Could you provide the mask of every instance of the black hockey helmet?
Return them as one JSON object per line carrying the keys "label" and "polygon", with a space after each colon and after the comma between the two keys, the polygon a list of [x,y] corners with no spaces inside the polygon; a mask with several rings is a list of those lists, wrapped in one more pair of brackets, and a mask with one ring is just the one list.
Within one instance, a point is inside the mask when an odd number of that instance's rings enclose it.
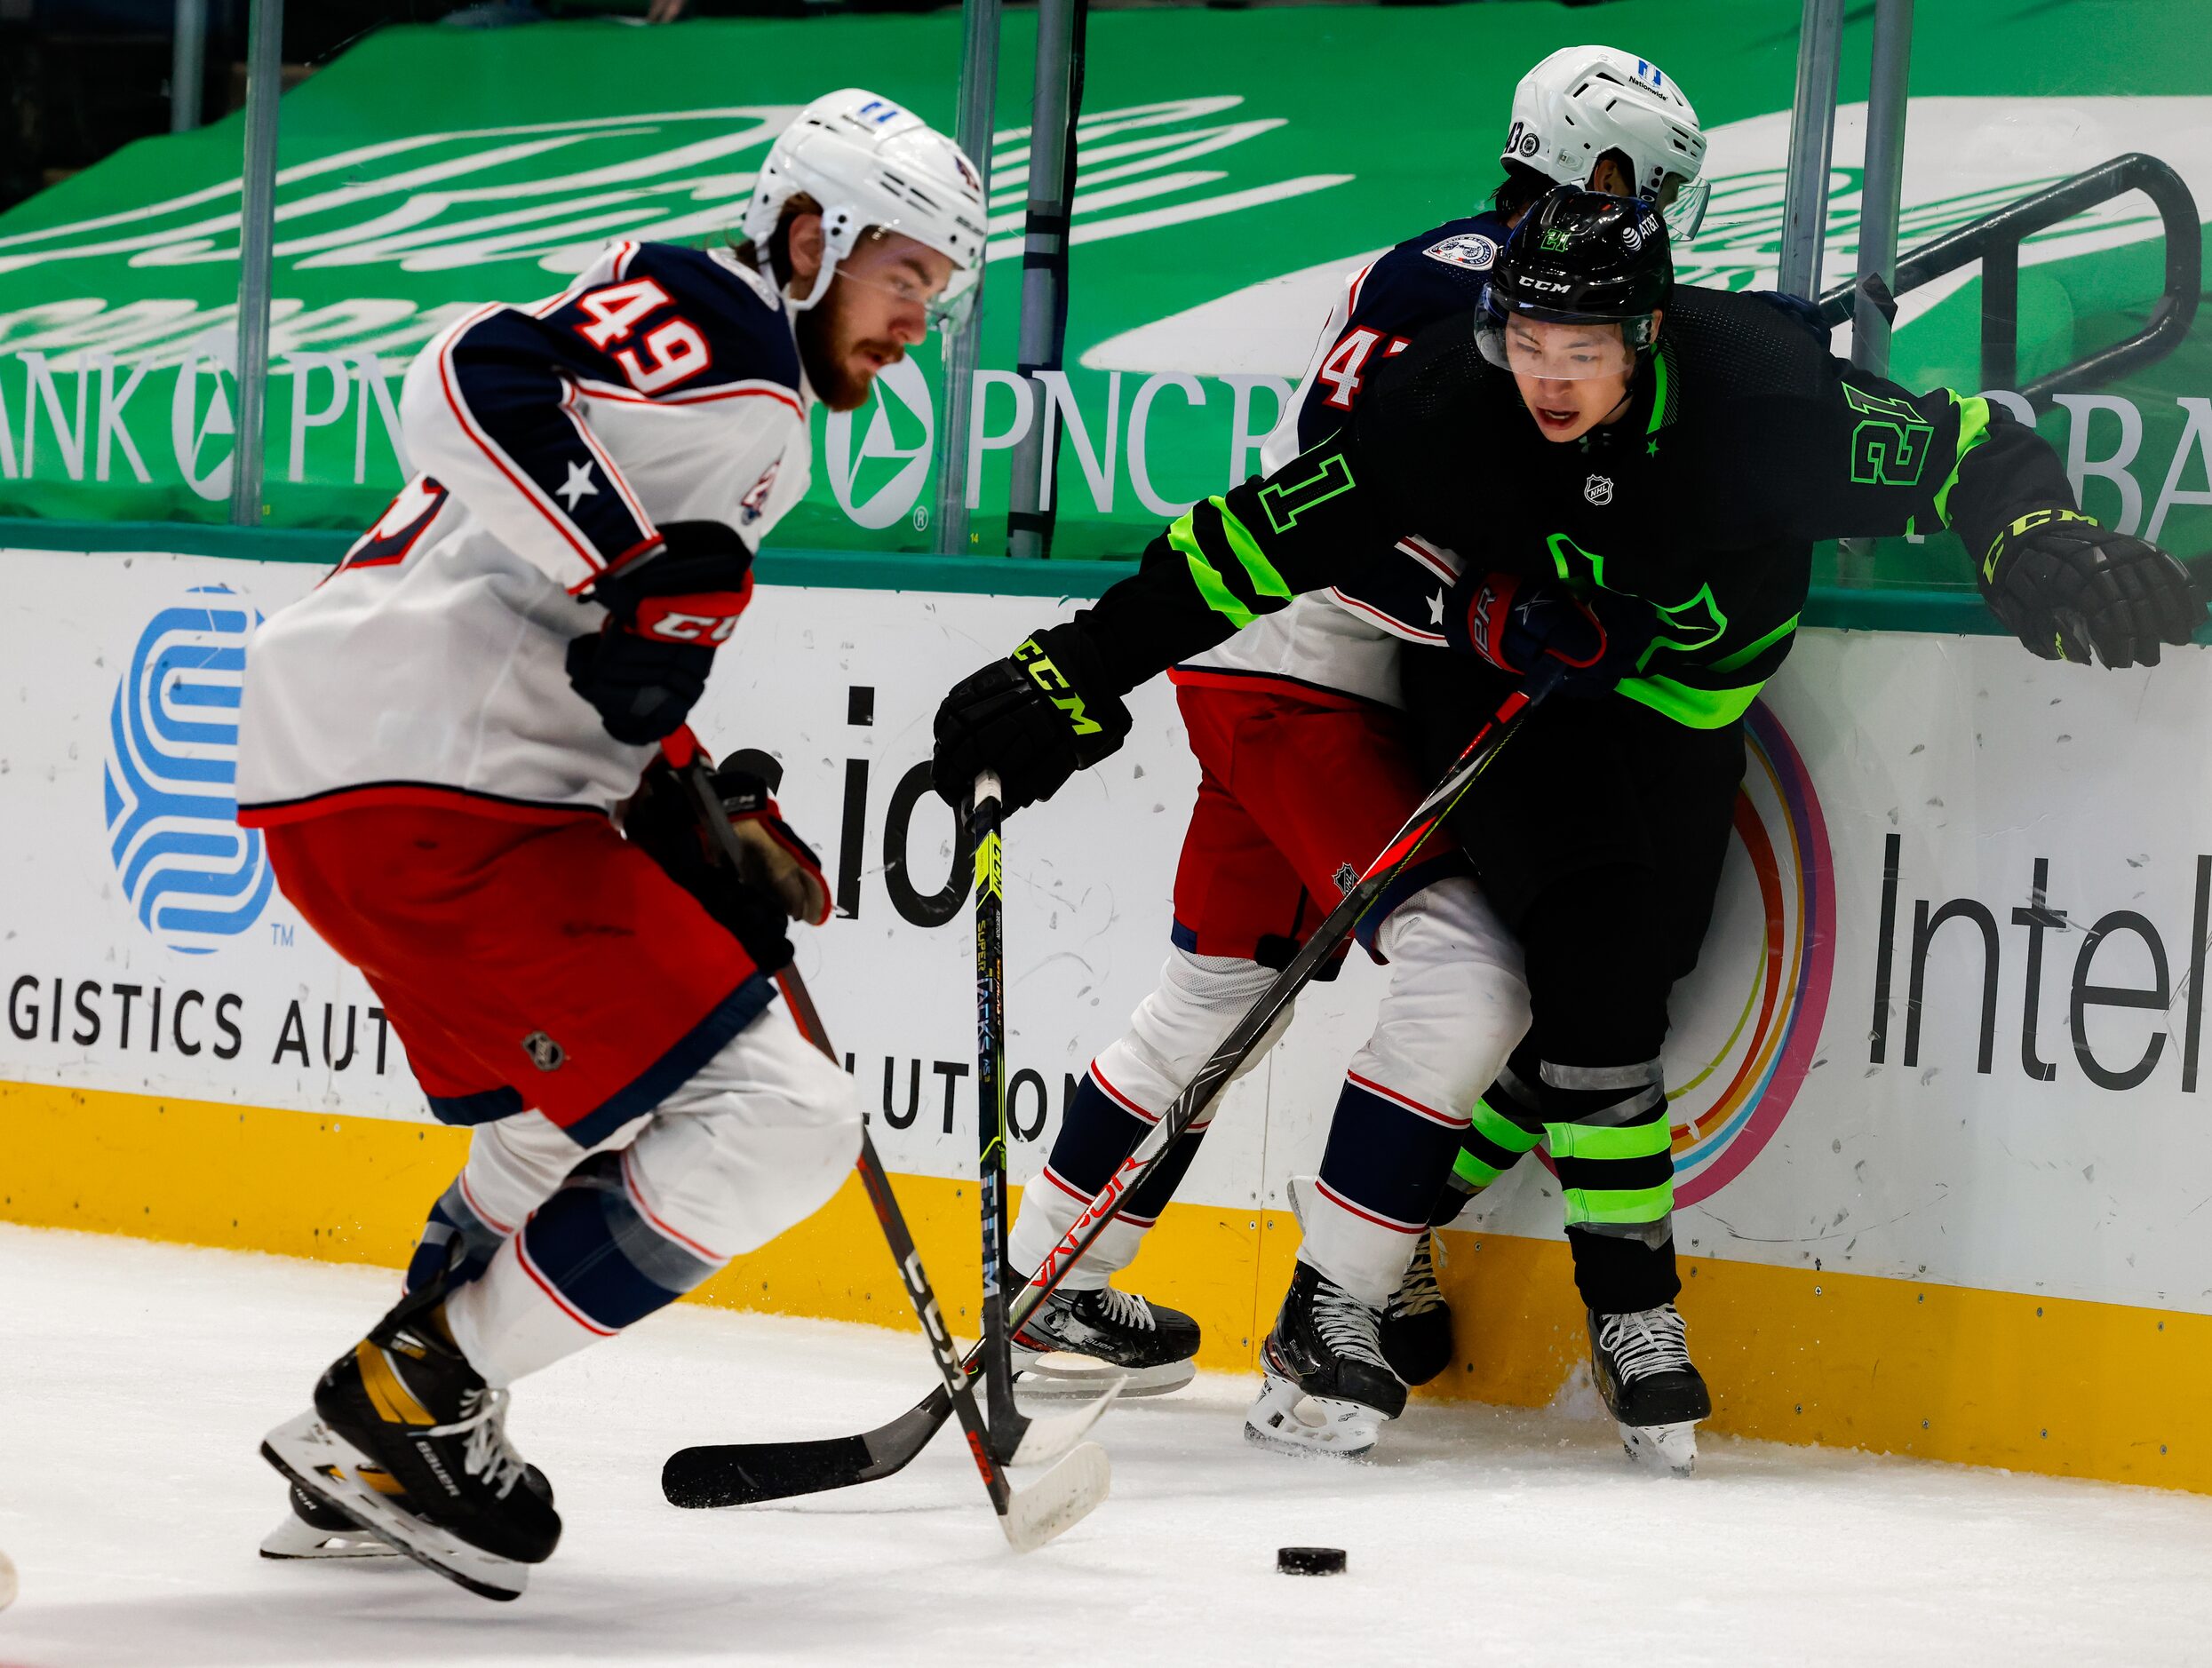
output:
{"label": "black hockey helmet", "polygon": [[[1628,350],[1646,350],[1656,338],[1656,314],[1667,303],[1673,286],[1672,261],[1664,219],[1652,203],[1563,186],[1547,194],[1516,226],[1492,268],[1477,322],[1477,334],[1486,359],[1511,369],[1506,351],[1506,325],[1516,317],[1555,324],[1609,323],[1620,325],[1620,341]],[[1618,368],[1608,363],[1582,374],[1597,375]]]}

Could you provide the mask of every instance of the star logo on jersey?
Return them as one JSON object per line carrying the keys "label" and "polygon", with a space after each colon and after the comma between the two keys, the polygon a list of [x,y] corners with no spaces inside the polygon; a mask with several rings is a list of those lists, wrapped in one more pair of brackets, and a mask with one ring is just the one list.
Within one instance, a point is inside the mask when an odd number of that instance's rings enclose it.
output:
{"label": "star logo on jersey", "polygon": [[1446,592],[1441,589],[1427,600],[1431,624],[1440,627],[1444,620]]}
{"label": "star logo on jersey", "polygon": [[569,511],[572,515],[585,496],[596,496],[599,489],[592,481],[592,465],[586,461],[569,464],[566,480],[556,494],[564,499]]}
{"label": "star logo on jersey", "polygon": [[1587,478],[1584,488],[1585,500],[1595,506],[1604,506],[1611,503],[1614,494],[1614,481],[1609,476],[1593,473]]}

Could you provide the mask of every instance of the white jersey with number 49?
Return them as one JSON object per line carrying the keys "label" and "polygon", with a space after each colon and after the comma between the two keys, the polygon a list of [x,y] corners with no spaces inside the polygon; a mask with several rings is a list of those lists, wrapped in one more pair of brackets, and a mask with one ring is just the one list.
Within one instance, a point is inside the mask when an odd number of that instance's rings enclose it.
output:
{"label": "white jersey with number 49", "polygon": [[423,350],[406,377],[400,413],[416,476],[314,592],[269,618],[249,645],[237,777],[241,822],[263,826],[362,803],[442,803],[527,814],[527,807],[609,809],[633,792],[653,749],[616,742],[566,677],[569,642],[601,628],[606,610],[577,596],[599,576],[656,550],[662,524],[700,520],[727,523],[755,547],[808,486],[811,393],[801,369],[791,319],[773,285],[727,251],[626,242],[614,245],[566,292],[534,307],[492,306],[458,322]]}

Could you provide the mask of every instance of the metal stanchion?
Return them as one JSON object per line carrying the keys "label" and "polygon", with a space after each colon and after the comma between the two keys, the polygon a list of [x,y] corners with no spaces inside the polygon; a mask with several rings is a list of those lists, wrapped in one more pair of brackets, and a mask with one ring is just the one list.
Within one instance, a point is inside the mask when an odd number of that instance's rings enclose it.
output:
{"label": "metal stanchion", "polygon": [[261,519],[272,270],[274,198],[282,72],[282,0],[252,0],[250,28],[240,250],[236,428],[230,521],[240,527],[258,526]]}
{"label": "metal stanchion", "polygon": [[1008,515],[1008,552],[1016,557],[1038,558],[1047,554],[1052,515],[1048,509],[1056,436],[1046,386],[1034,373],[1060,367],[1066,300],[1070,129],[1069,115],[1074,100],[1073,66],[1079,0],[1039,0],[1017,369],[1030,379],[1038,418],[1014,452]]}
{"label": "metal stanchion", "polygon": [[171,132],[181,133],[195,131],[200,126],[205,41],[205,0],[175,0],[171,79]]}
{"label": "metal stanchion", "polygon": [[[1907,90],[1913,27],[1913,0],[1878,0],[1873,42],[1858,264],[1859,275],[1878,274],[1885,289],[1894,288],[1907,113]],[[1855,301],[1853,362],[1880,376],[1889,369],[1891,322],[1873,297],[1862,290]]]}
{"label": "metal stanchion", "polygon": [[1795,91],[1790,133],[1778,288],[1785,293],[1810,299],[1818,296],[1824,238],[1841,44],[1842,0],[1803,0]]}
{"label": "metal stanchion", "polygon": [[[966,554],[969,546],[969,512],[966,494],[974,380],[981,355],[984,274],[978,273],[975,296],[966,328],[943,338],[943,394],[935,448],[935,551],[939,554]],[[955,140],[976,164],[988,217],[997,81],[1001,0],[963,0],[963,52]]]}

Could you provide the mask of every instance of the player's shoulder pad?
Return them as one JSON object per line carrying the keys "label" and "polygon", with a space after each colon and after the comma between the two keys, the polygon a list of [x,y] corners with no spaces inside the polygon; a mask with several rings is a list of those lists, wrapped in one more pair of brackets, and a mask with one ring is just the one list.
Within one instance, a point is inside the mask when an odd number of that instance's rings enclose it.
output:
{"label": "player's shoulder pad", "polygon": [[1377,258],[1362,280],[1353,309],[1353,322],[1408,337],[1444,315],[1471,311],[1476,305],[1508,231],[1501,217],[1487,212],[1451,220],[1397,244]]}
{"label": "player's shoulder pad", "polygon": [[1476,420],[1484,402],[1496,398],[1500,389],[1512,395],[1512,377],[1484,359],[1476,341],[1474,312],[1471,306],[1439,317],[1417,331],[1404,351],[1383,362],[1354,420],[1362,440],[1420,454],[1439,446],[1450,450],[1458,420]]}
{"label": "player's shoulder pad", "polygon": [[1662,331],[1680,377],[1679,398],[1698,404],[1822,399],[1833,387],[1835,363],[1824,343],[1788,312],[1753,294],[1683,285],[1675,288],[1665,311]]}
{"label": "player's shoulder pad", "polygon": [[745,381],[768,381],[796,391],[800,385],[800,364],[790,319],[774,283],[725,249],[704,250],[672,243],[640,242],[621,269],[622,282],[651,279],[669,293],[678,313],[703,330],[713,356],[712,369],[688,387]]}

